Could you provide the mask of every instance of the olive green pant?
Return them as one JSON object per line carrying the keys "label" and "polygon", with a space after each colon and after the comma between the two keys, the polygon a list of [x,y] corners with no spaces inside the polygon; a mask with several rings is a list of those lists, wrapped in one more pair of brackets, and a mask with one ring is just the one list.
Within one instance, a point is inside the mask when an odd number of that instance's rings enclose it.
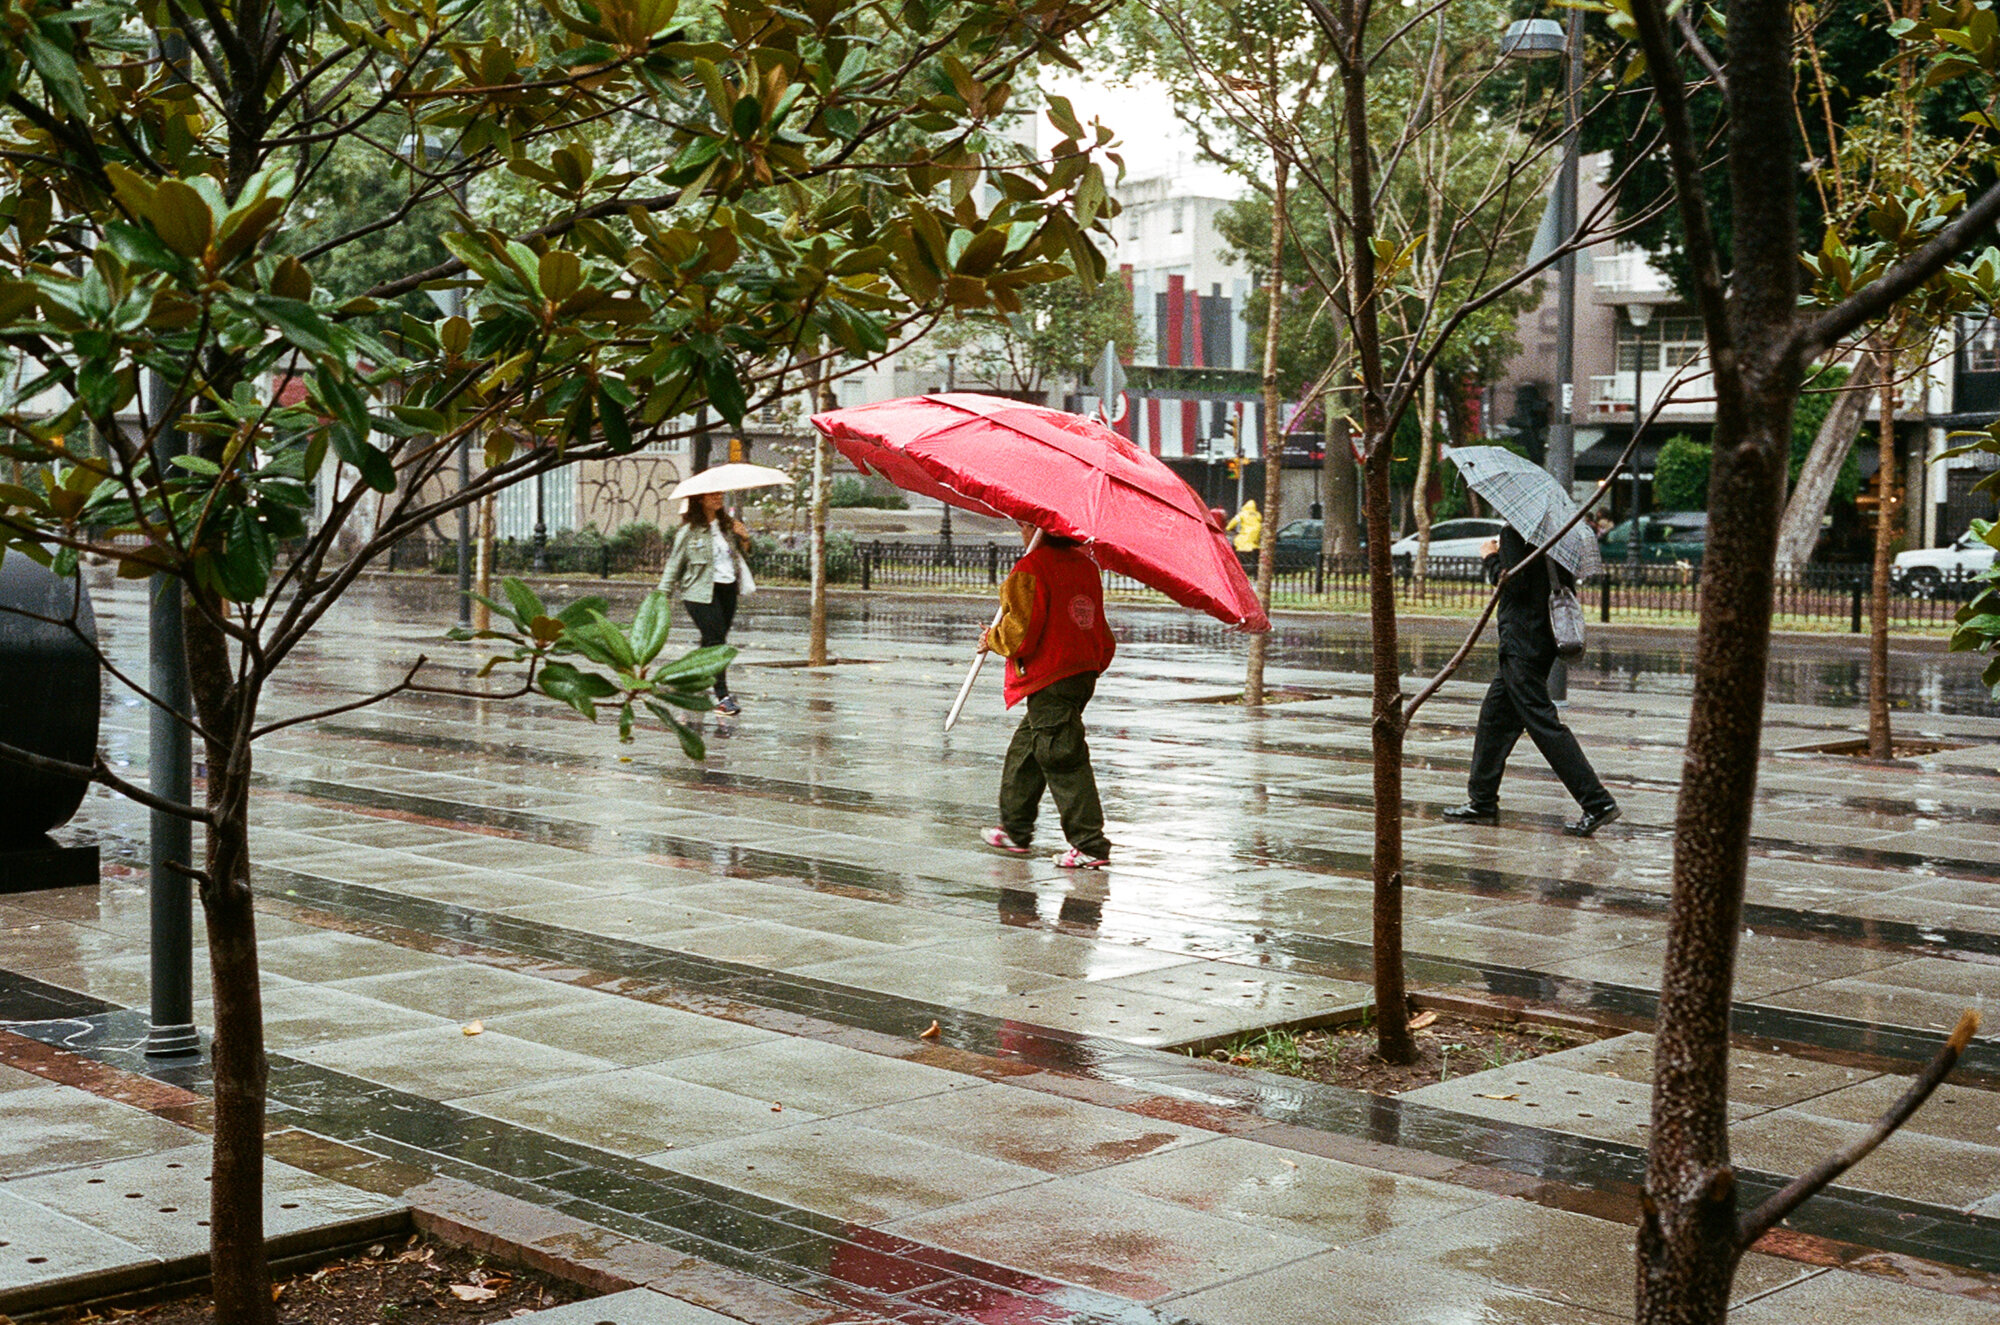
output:
{"label": "olive green pant", "polygon": [[1030,844],[1044,788],[1053,795],[1064,834],[1069,844],[1088,854],[1109,857],[1110,845],[1103,832],[1104,817],[1084,735],[1082,711],[1094,693],[1097,673],[1083,673],[1057,681],[1025,698],[1026,711],[1005,756],[999,799],[1000,825],[1018,845]]}

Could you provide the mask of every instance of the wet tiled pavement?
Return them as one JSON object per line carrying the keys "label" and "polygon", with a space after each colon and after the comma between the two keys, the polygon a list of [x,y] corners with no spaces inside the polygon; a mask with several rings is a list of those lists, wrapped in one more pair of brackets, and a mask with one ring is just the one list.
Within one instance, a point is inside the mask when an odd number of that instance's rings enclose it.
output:
{"label": "wet tiled pavement", "polygon": [[[1630,1315],[1630,1214],[1644,1146],[1649,1058],[1684,704],[1671,685],[1576,689],[1569,716],[1625,809],[1625,820],[1587,843],[1554,833],[1571,806],[1530,750],[1517,755],[1498,828],[1445,826],[1435,811],[1461,799],[1477,684],[1449,685],[1411,738],[1408,953],[1419,991],[1552,1008],[1623,1034],[1574,1051],[1480,1072],[1392,1101],[1201,1063],[1165,1049],[1263,1026],[1350,1016],[1367,1003],[1367,697],[1360,677],[1299,669],[1279,678],[1323,695],[1257,715],[1209,702],[1238,680],[1234,653],[1139,612],[1089,723],[1119,866],[1081,878],[979,849],[1008,728],[991,696],[951,735],[935,730],[961,660],[937,633],[972,607],[836,626],[836,652],[870,660],[820,670],[755,665],[799,656],[796,599],[772,594],[743,623],[745,716],[711,728],[712,759],[692,767],[655,739],[627,747],[552,705],[412,697],[274,737],[261,749],[257,839],[275,1159],[391,1199],[451,1180],[691,1260],[652,1282],[670,1296],[749,1321],[1090,1321],[1613,1320]],[[1890,768],[1780,753],[1766,759],[1737,994],[1736,1154],[1753,1197],[1847,1138],[1892,1099],[1963,1008],[2000,992],[2000,719],[1930,712],[1901,722],[1967,748]],[[2000,1318],[2000,1030],[1990,1017],[1964,1077],[1738,1274],[1744,1320]],[[1,1157],[58,1124],[13,1101],[51,1090],[130,1113],[126,1130],[50,1151],[59,1170],[200,1141],[203,1071],[143,1060],[146,900],[142,877],[116,865],[100,889],[0,898]],[[276,717],[394,682],[449,610],[374,591],[294,668],[272,701]],[[1848,735],[1859,714],[1794,683],[1771,708],[1766,747],[1781,751]],[[143,816],[94,796],[80,821],[118,862],[143,858]],[[137,593],[119,589],[99,603],[115,652],[141,651]],[[106,715],[113,757],[142,761],[144,712],[115,698]]]}

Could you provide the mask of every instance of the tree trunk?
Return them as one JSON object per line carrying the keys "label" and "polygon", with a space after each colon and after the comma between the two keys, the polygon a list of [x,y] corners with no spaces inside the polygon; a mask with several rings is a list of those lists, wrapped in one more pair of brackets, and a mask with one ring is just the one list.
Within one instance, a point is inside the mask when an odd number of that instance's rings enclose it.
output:
{"label": "tree trunk", "polygon": [[1436,376],[1433,369],[1424,374],[1420,393],[1419,446],[1418,467],[1414,486],[1413,509],[1419,541],[1414,563],[1414,596],[1423,598],[1428,569],[1428,556],[1432,521],[1428,498],[1435,444]]}
{"label": "tree trunk", "polygon": [[1403,955],[1403,902],[1402,769],[1405,729],[1398,651],[1393,571],[1389,549],[1391,443],[1376,427],[1368,427],[1372,452],[1364,470],[1370,598],[1372,680],[1371,749],[1373,778],[1374,846],[1372,857],[1373,978],[1379,1054],[1390,1063],[1409,1063],[1417,1057],[1409,1022]]}
{"label": "tree trunk", "polygon": [[[489,494],[480,501],[478,535],[475,565],[476,589],[482,599],[492,597],[492,562],[495,534],[495,495]],[[473,627],[477,632],[490,629],[491,610],[483,600],[475,599],[473,605]]]}
{"label": "tree trunk", "polygon": [[[1891,758],[1893,746],[1888,693],[1889,669],[1889,577],[1896,534],[1896,520],[1901,508],[1895,453],[1895,414],[1897,389],[1893,370],[1882,373],[1879,387],[1878,452],[1878,499],[1871,586],[1870,649],[1868,711],[1868,752],[1873,759]],[[1890,338],[1884,352],[1884,364],[1893,365],[1896,338]]]}
{"label": "tree trunk", "polygon": [[190,584],[183,613],[190,694],[206,732],[206,806],[211,815],[200,891],[210,949],[214,1027],[211,1055],[214,1117],[210,1194],[211,1270],[217,1325],[273,1325],[275,1315],[262,1223],[262,1169],[267,1077],[248,837],[251,742],[255,711],[254,682],[237,681],[226,640],[214,619],[227,607]]}
{"label": "tree trunk", "polygon": [[1835,398],[1820,427],[1785,506],[1778,537],[1777,568],[1781,574],[1798,574],[1807,565],[1818,537],[1831,494],[1847,456],[1860,431],[1870,402],[1870,389],[1881,378],[1880,362],[1873,340],[1858,358],[1849,378]]}
{"label": "tree trunk", "polygon": [[1349,423],[1344,415],[1336,415],[1336,397],[1330,391],[1326,398],[1326,433],[1323,484],[1325,495],[1323,499],[1326,537],[1322,547],[1332,555],[1344,559],[1358,556],[1363,545],[1357,516],[1359,505],[1357,487],[1358,473],[1351,445]]}
{"label": "tree trunk", "polygon": [[[827,639],[827,602],[826,537],[828,518],[828,441],[815,428],[813,440],[812,498],[809,533],[809,568],[810,590],[808,664],[822,667],[828,662]],[[811,392],[818,410],[828,411],[834,408],[833,392],[816,368]]]}
{"label": "tree trunk", "polygon": [[[1264,485],[1265,489],[1255,588],[1260,605],[1269,610],[1274,572],[1277,530],[1281,520],[1282,459],[1285,442],[1278,385],[1278,343],[1282,314],[1282,272],[1289,160],[1280,153],[1275,161],[1268,293],[1262,369]],[[1247,706],[1262,706],[1265,696],[1264,677],[1268,632],[1250,636],[1244,701]]]}
{"label": "tree trunk", "polygon": [[1791,133],[1793,11],[1778,0],[1732,0],[1728,9],[1728,177],[1734,224],[1733,265],[1726,283],[1704,200],[1690,181],[1700,180],[1698,141],[1680,106],[1673,38],[1657,0],[1643,0],[1634,11],[1659,96],[1674,99],[1667,123],[1679,205],[1709,336],[1727,370],[1717,376],[1708,547],[1704,561],[1692,700],[1675,824],[1672,897],[1656,1029],[1655,1076],[1638,1242],[1637,1325],[1722,1325],[1736,1265],[1736,1185],[1729,1152],[1727,1092],[1731,997],[1757,777],[1768,659],[1778,519],[1788,467],[1792,410],[1803,374],[1791,337],[1798,314],[1797,145]]}

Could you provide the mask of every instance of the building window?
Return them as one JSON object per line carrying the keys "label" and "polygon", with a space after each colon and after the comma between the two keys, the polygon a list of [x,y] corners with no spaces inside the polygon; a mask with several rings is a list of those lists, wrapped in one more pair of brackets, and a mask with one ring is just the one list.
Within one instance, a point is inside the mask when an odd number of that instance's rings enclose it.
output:
{"label": "building window", "polygon": [[1705,338],[1701,320],[1696,317],[1658,317],[1642,331],[1632,328],[1621,316],[1617,328],[1616,366],[1618,372],[1627,373],[1642,369],[1648,374],[1672,371],[1693,362],[1705,353]]}
{"label": "building window", "polygon": [[1171,216],[1171,232],[1176,234],[1183,233],[1185,218],[1185,201],[1177,199],[1173,201]]}
{"label": "building window", "polygon": [[1140,213],[1137,208],[1128,208],[1126,212],[1126,240],[1137,241],[1141,236],[1141,224]]}
{"label": "building window", "polygon": [[1989,317],[1975,324],[1967,318],[1962,328],[1965,371],[1971,373],[2000,372],[2000,318]]}

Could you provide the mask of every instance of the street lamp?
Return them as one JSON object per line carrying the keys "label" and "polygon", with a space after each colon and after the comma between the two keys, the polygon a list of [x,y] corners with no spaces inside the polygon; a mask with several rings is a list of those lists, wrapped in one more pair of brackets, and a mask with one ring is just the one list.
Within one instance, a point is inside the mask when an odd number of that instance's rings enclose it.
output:
{"label": "street lamp", "polygon": [[[951,505],[945,501],[941,506],[941,518],[939,534],[941,542],[948,551],[952,542]],[[946,353],[947,377],[946,392],[955,391],[955,375],[956,353]]]}
{"label": "street lamp", "polygon": [[[1623,306],[1626,317],[1636,332],[1633,410],[1633,427],[1635,438],[1642,426],[1642,412],[1645,408],[1643,393],[1643,377],[1647,347],[1645,331],[1652,318],[1653,309],[1650,304],[1634,303]],[[1640,559],[1640,528],[1639,524],[1640,476],[1638,448],[1634,445],[1630,473],[1631,503],[1631,533],[1628,539],[1627,562],[1636,569]]]}
{"label": "street lamp", "polygon": [[[1557,244],[1569,245],[1577,227],[1578,199],[1577,107],[1581,86],[1582,10],[1571,9],[1566,26],[1551,19],[1523,19],[1509,24],[1500,40],[1501,57],[1526,60],[1564,59],[1564,89],[1561,114],[1562,153],[1555,196]],[[1576,281],[1576,253],[1571,249],[1558,258],[1558,317],[1555,376],[1559,384],[1555,415],[1548,428],[1545,465],[1566,494],[1573,483],[1575,446],[1574,337]]]}
{"label": "street lamp", "polygon": [[[1503,31],[1500,48],[1502,59],[1539,60],[1561,57],[1564,63],[1561,117],[1562,152],[1556,185],[1556,244],[1571,245],[1578,222],[1578,149],[1577,120],[1582,78],[1583,12],[1572,7],[1564,25],[1545,18],[1516,20]],[[1558,320],[1555,376],[1559,386],[1554,416],[1547,429],[1544,466],[1563,492],[1570,493],[1574,476],[1575,442],[1574,336],[1576,293],[1576,253],[1567,247],[1558,260]],[[1559,660],[1551,671],[1548,687],[1551,698],[1560,703],[1567,699],[1567,667]]]}

